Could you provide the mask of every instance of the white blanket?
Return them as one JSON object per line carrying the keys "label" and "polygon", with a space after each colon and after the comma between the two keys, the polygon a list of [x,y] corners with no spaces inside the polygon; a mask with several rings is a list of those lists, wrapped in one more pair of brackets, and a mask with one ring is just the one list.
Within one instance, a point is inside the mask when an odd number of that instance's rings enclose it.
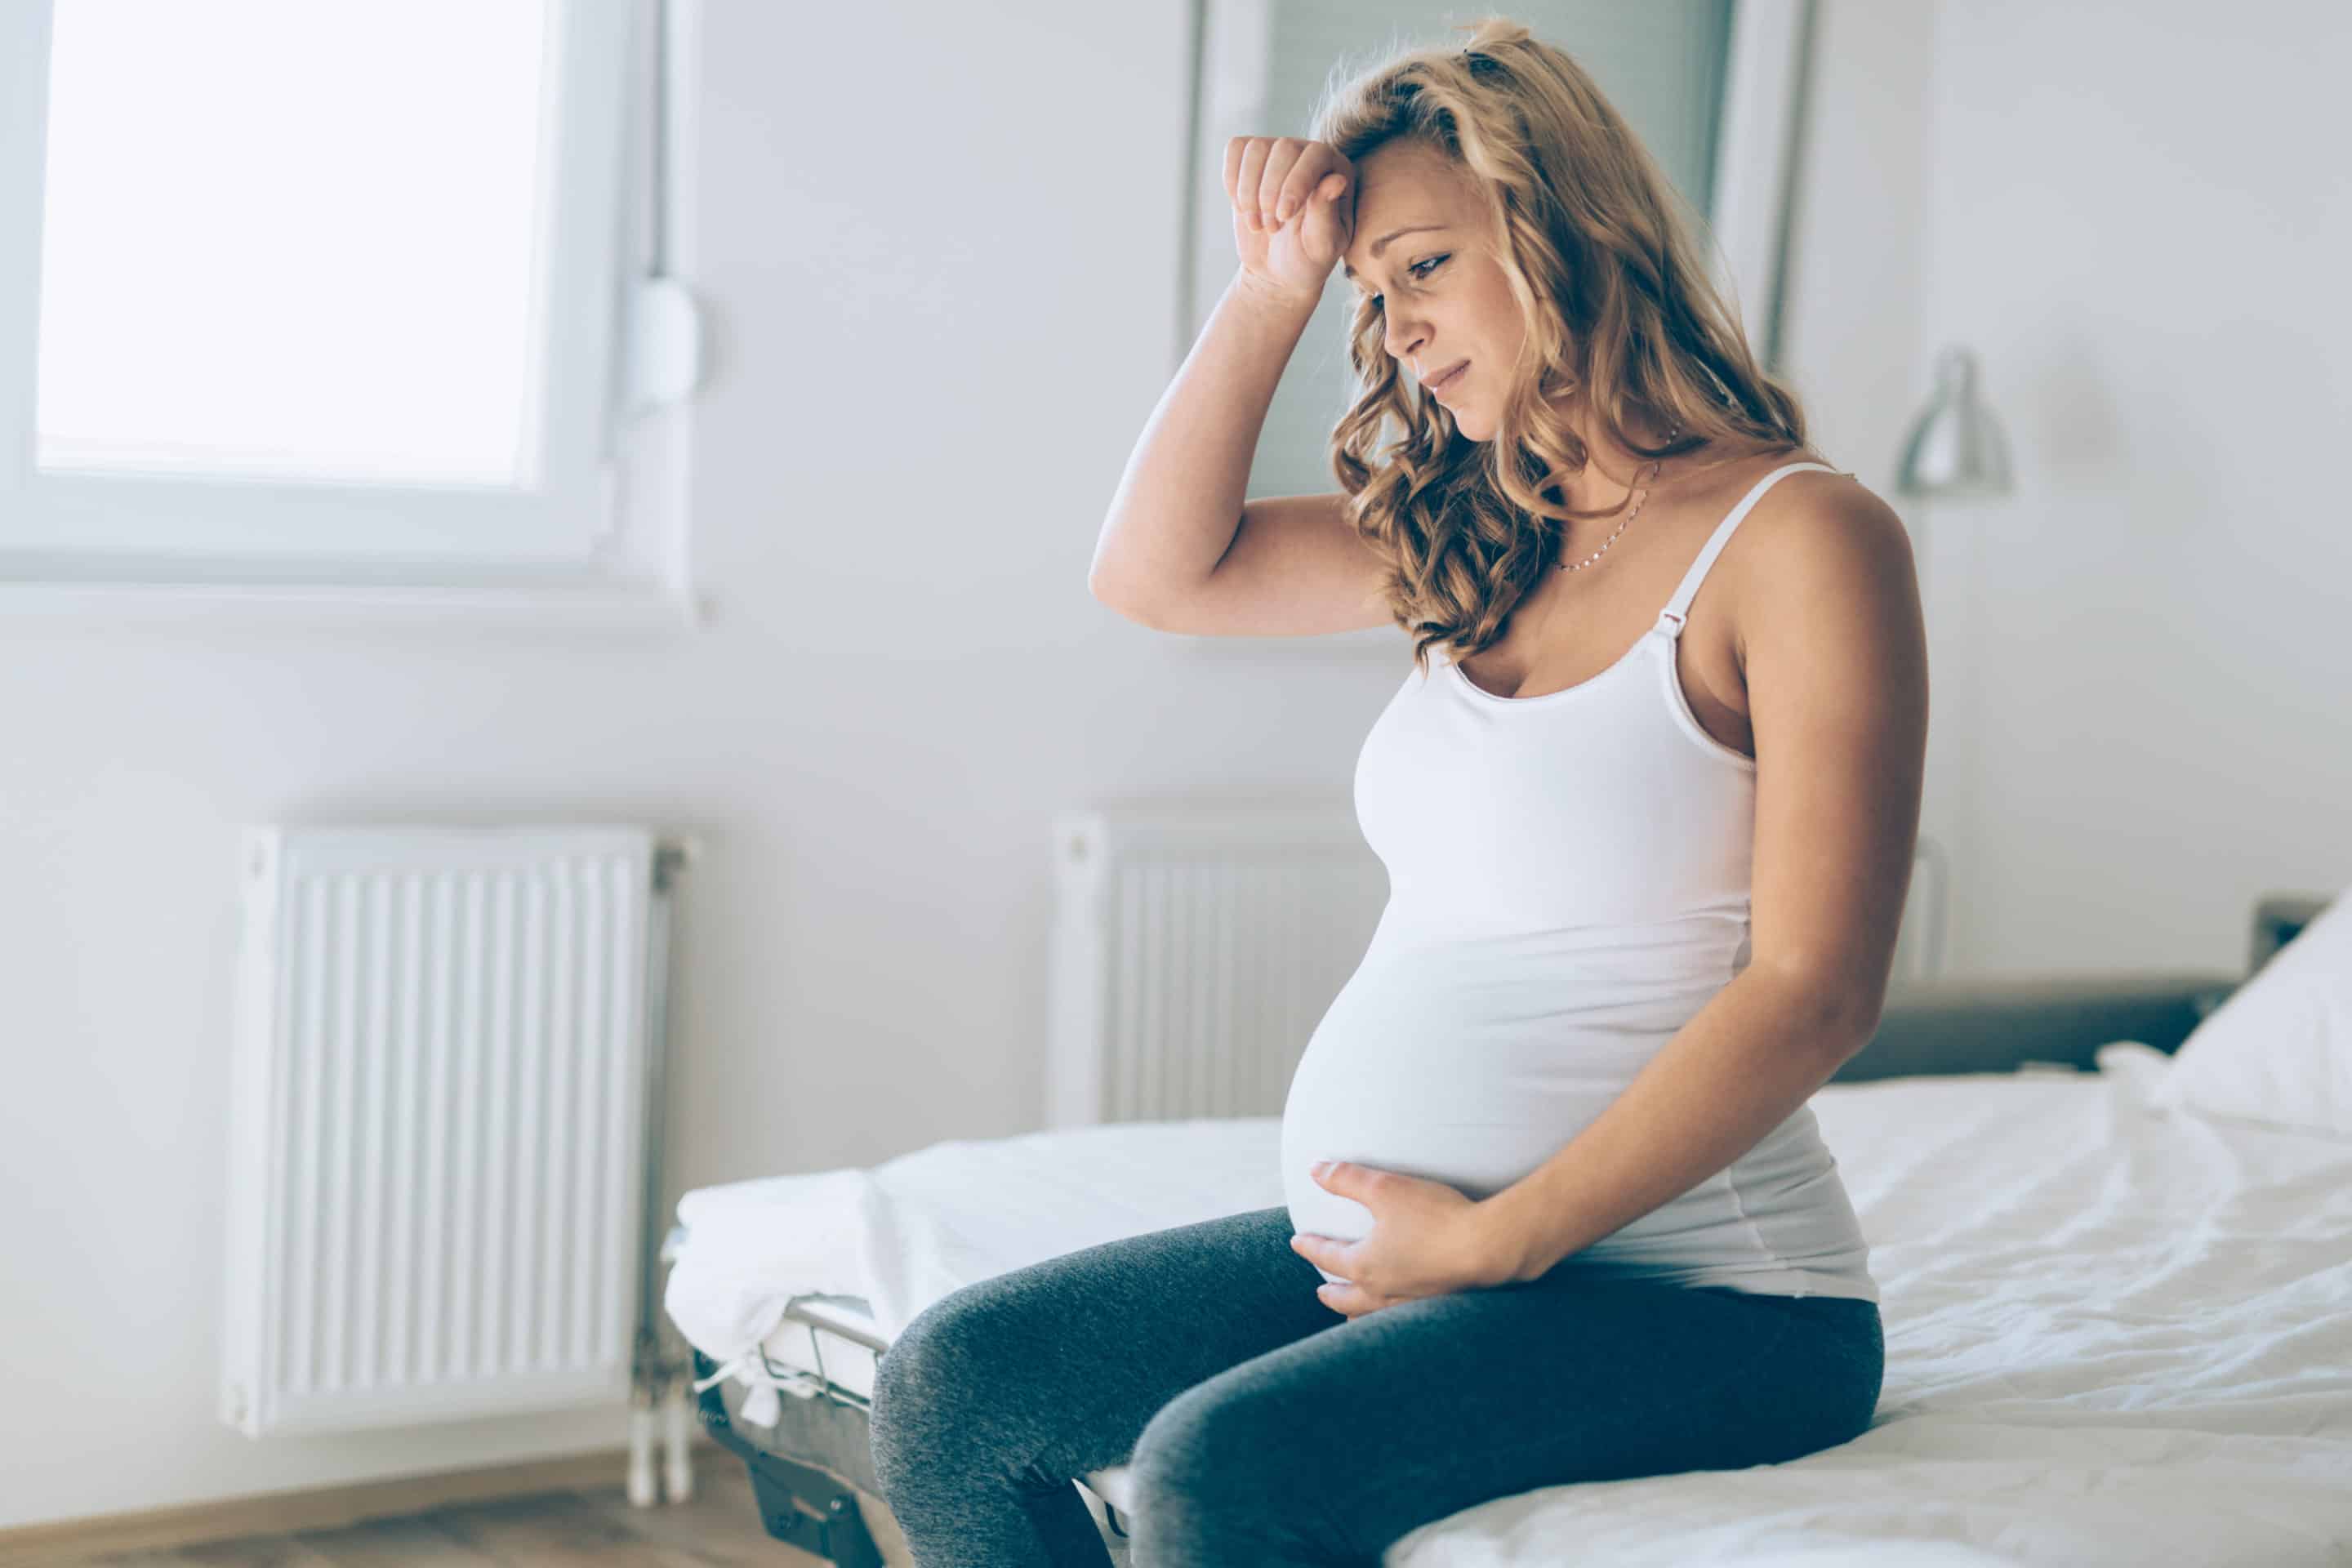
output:
{"label": "white blanket", "polygon": [[[1549,1488],[1489,1502],[1421,1528],[1388,1549],[1388,1568],[1492,1568],[1562,1563],[1805,1564],[2352,1563],[2352,1142],[2153,1110],[2144,1099],[2170,1059],[2135,1042],[2103,1047],[2098,1075],[1973,1075],[1826,1085],[1811,1102],[1870,1241],[1887,1335],[1887,1374],[1874,1427],[1851,1443],[1789,1464]],[[952,1289],[1087,1245],[1282,1202],[1276,1118],[1120,1125],[933,1145],[877,1166],[705,1187],[679,1203],[689,1238],[670,1277],[666,1304],[687,1339],[722,1363],[766,1339],[796,1293],[862,1296],[887,1337]]]}

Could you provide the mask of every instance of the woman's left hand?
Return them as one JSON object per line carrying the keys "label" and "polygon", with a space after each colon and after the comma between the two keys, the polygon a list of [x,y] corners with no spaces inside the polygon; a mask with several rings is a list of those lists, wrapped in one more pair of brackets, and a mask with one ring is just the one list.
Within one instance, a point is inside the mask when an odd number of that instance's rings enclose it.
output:
{"label": "woman's left hand", "polygon": [[1363,1205],[1375,1216],[1372,1230],[1353,1243],[1311,1233],[1293,1236],[1292,1249],[1344,1282],[1319,1286],[1317,1295],[1328,1306],[1351,1319],[1402,1301],[1505,1284],[1511,1279],[1481,1203],[1443,1183],[1339,1161],[1318,1167],[1310,1173],[1322,1187]]}

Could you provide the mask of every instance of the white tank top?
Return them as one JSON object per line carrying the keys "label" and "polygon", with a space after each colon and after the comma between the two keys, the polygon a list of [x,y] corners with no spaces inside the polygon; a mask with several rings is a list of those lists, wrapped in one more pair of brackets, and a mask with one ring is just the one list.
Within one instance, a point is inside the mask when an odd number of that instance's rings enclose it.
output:
{"label": "white tank top", "polygon": [[[1389,872],[1390,898],[1362,961],[1316,1027],[1290,1084],[1280,1131],[1285,1193],[1295,1230],[1355,1240],[1371,1227],[1370,1210],[1316,1184],[1308,1167],[1327,1157],[1424,1176],[1484,1199],[1543,1164],[1619,1095],[1651,1058],[1748,963],[1755,763],[1708,736],[1691,713],[1675,672],[1675,644],[1699,582],[1750,508],[1783,475],[1828,466],[1797,461],[1764,476],[1711,534],[1652,628],[1609,668],[1573,688],[1518,700],[1481,689],[1438,647],[1427,673],[1411,670],[1364,740],[1353,780],[1359,827]],[[1570,1258],[1579,1268],[1766,1293],[1879,1299],[1859,1224],[1809,1104],[1801,1106],[1729,1167]]]}

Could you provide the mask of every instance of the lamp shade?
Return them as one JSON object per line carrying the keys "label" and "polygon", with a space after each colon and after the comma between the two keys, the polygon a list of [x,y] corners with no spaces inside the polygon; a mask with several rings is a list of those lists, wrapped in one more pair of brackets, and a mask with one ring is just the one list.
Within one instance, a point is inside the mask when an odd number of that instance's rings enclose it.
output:
{"label": "lamp shade", "polygon": [[2006,442],[1979,389],[1976,357],[1965,347],[1948,347],[1938,358],[1936,388],[1907,436],[1896,480],[1900,492],[1919,496],[1989,496],[2007,493],[2013,488]]}

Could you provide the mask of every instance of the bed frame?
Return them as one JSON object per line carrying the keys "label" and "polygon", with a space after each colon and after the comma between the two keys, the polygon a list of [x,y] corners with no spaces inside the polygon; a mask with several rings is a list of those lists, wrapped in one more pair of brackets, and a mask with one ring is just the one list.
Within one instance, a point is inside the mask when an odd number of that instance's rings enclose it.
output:
{"label": "bed frame", "polygon": [[[2328,906],[2327,896],[2284,892],[2262,896],[2255,906],[2248,967],[2242,974],[2191,971],[1969,979],[1916,984],[1889,997],[1873,1041],[1832,1075],[1832,1082],[1918,1075],[2043,1070],[2095,1071],[2098,1046],[2130,1039],[2170,1054],[2222,1002]],[[849,1325],[803,1310],[827,1298],[793,1297],[784,1319],[806,1326],[816,1373],[768,1362],[772,1375],[814,1387],[807,1397],[782,1397],[782,1414],[772,1431],[745,1431],[736,1423],[744,1389],[698,1349],[691,1353],[700,1418],[709,1436],[747,1465],[764,1527],[770,1535],[842,1568],[877,1568],[908,1561],[870,1463],[867,1398],[824,1375],[822,1335],[830,1334],[881,1355],[887,1343]],[[1117,1509],[1082,1489],[1111,1542],[1129,1534]],[[668,1261],[686,1233],[673,1229],[661,1255]],[[886,1558],[881,1541],[898,1549]]]}
{"label": "bed frame", "polygon": [[[735,1426],[743,1385],[716,1375],[719,1366],[698,1348],[691,1352],[701,1421],[711,1437],[746,1463],[763,1527],[771,1536],[842,1568],[883,1568],[887,1561],[876,1540],[877,1533],[895,1537],[871,1463],[867,1398],[824,1377],[821,1333],[835,1335],[881,1355],[888,1342],[850,1325],[815,1321],[800,1309],[805,1298],[794,1297],[787,1304],[785,1319],[806,1326],[817,1376],[812,1396],[782,1398],[783,1410],[771,1435],[754,1438]],[[772,1375],[804,1379],[803,1369],[778,1365],[761,1353]],[[684,1233],[673,1231],[666,1258]]]}

